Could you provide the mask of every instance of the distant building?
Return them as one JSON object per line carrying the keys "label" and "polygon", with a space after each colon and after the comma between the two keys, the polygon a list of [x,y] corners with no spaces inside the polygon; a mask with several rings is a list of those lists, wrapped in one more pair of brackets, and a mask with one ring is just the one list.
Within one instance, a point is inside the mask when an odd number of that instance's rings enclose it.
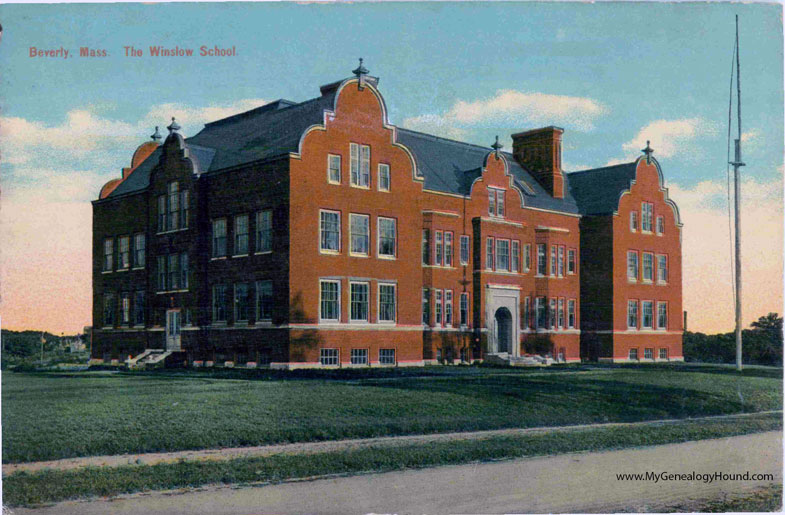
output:
{"label": "distant building", "polygon": [[137,150],[121,178],[108,182],[93,205],[93,359],[110,362],[140,355],[147,349],[167,349],[196,366],[243,365],[287,368],[321,366],[390,366],[489,359],[520,363],[528,353],[549,354],[557,361],[601,360],[681,360],[681,225],[676,205],[668,199],[659,165],[649,154],[630,164],[570,174],[561,171],[561,128],[550,127],[514,134],[512,153],[455,141],[392,126],[377,81],[360,65],[354,77],[323,86],[319,97],[300,103],[282,100],[207,124],[196,136],[183,138],[174,119],[162,146],[158,132]]}

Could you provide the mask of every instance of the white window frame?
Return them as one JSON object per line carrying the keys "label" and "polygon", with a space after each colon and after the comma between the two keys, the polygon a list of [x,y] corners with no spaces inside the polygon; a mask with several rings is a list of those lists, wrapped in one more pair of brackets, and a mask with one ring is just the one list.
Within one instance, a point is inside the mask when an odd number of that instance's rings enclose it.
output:
{"label": "white window frame", "polygon": [[130,235],[124,235],[117,238],[118,242],[117,243],[118,250],[117,255],[117,270],[128,270],[131,266],[131,242]]}
{"label": "white window frame", "polygon": [[444,325],[447,327],[453,327],[453,294],[452,290],[444,290]]}
{"label": "white window frame", "polygon": [[[341,281],[336,279],[319,279],[319,323],[336,323],[340,322],[341,314]],[[329,283],[337,285],[336,300],[337,307],[336,312],[337,318],[323,318],[323,295],[322,284]]]}
{"label": "white window frame", "polygon": [[[222,218],[213,219],[211,223],[211,258],[223,258],[227,256],[227,221],[226,217],[220,217]],[[223,238],[223,247],[222,252],[219,253],[217,247],[216,242],[219,238]],[[216,224],[222,224],[223,230],[223,234],[219,236],[216,236]]]}
{"label": "white window frame", "polygon": [[459,315],[459,324],[462,328],[468,326],[469,316],[469,296],[467,292],[463,292],[460,294]]}
{"label": "white window frame", "polygon": [[[501,239],[497,238],[495,241],[496,246],[495,251],[495,260],[496,258],[495,269],[496,271],[509,272],[510,270],[510,240],[506,239]],[[506,254],[506,266],[501,261]],[[506,252],[501,251],[506,244]]]}
{"label": "white window frame", "polygon": [[421,255],[422,265],[428,266],[431,265],[431,250],[430,233],[430,229],[422,229],[421,248]]}
{"label": "white window frame", "polygon": [[111,272],[114,268],[114,238],[104,238],[103,254],[102,271],[105,272]]}
{"label": "white window frame", "polygon": [[[370,323],[370,283],[367,281],[349,281],[349,307],[348,314],[350,323]],[[365,318],[354,318],[352,310],[353,305],[352,292],[353,286],[364,286],[366,291],[365,308]]]}
{"label": "white window frame", "polygon": [[548,304],[548,329],[554,330],[557,324],[557,299],[553,298],[550,298]]}
{"label": "white window frame", "polygon": [[495,262],[495,243],[493,237],[486,237],[486,259],[485,270],[494,270]]}
{"label": "white window frame", "polygon": [[[638,252],[633,250],[627,250],[627,278],[628,282],[637,282],[640,275],[639,262]],[[634,264],[635,276],[631,276],[630,272],[633,264]]]}
{"label": "white window frame", "polygon": [[519,262],[520,264],[520,241],[516,240],[511,241],[510,262],[510,268],[513,273],[518,273],[520,269]]}
{"label": "white window frame", "polygon": [[644,360],[654,360],[654,349],[652,348],[644,348]]}
{"label": "white window frame", "polygon": [[638,212],[636,211],[630,211],[630,231],[633,232],[637,232],[638,228]]}
{"label": "white window frame", "polygon": [[[370,254],[370,215],[354,213],[349,213],[349,228],[350,236],[349,241],[350,245],[349,252],[350,256],[361,257],[368,257]],[[360,251],[354,249],[354,240],[355,236],[354,227],[354,219],[365,219],[366,223],[365,230],[365,251],[360,250]],[[356,236],[363,236],[361,233]]]}
{"label": "white window frame", "polygon": [[528,243],[523,246],[524,250],[523,251],[523,263],[522,268],[524,273],[530,272],[531,264],[531,245],[532,244]]}
{"label": "white window frame", "polygon": [[443,290],[439,289],[435,289],[435,325],[439,327],[443,325],[444,321],[443,310],[443,298],[444,300]]}
{"label": "white window frame", "polygon": [[[274,303],[273,288],[273,282],[270,278],[265,280],[259,280],[255,281],[255,288],[254,292],[255,296],[255,320],[258,322],[270,322],[272,319],[272,313],[275,302]],[[270,301],[270,308],[269,316],[262,316],[262,300],[261,293],[263,285],[269,285]]]}
{"label": "white window frame", "polygon": [[653,219],[653,204],[648,202],[642,202],[641,217],[641,233],[651,233],[653,229],[652,225]]}
{"label": "white window frame", "polygon": [[444,254],[444,248],[443,231],[436,229],[434,238],[435,242],[434,246],[435,250],[434,255],[434,266],[443,266]]}
{"label": "white window frame", "polygon": [[[273,213],[271,209],[262,209],[264,210],[257,211],[255,217],[256,229],[255,233],[256,239],[255,243],[256,249],[256,254],[267,254],[272,252],[273,226]],[[268,244],[267,248],[262,248],[262,233],[264,232],[268,233],[266,237]],[[269,228],[261,229],[262,223],[266,218],[269,222]]]}
{"label": "white window frame", "polygon": [[[667,255],[660,254],[655,257],[656,262],[657,284],[667,284],[668,280],[668,259]],[[660,259],[664,259],[664,267],[660,268]],[[664,274],[660,273],[664,269]],[[662,279],[663,274],[666,278]]]}
{"label": "white window frame", "polygon": [[470,244],[470,240],[468,235],[460,235],[460,265],[467,265],[470,258],[470,250],[469,248]]}
{"label": "white window frame", "polygon": [[422,288],[421,301],[421,319],[422,325],[427,327],[431,326],[432,322],[431,315],[431,296],[429,288]]}
{"label": "white window frame", "polygon": [[530,328],[531,305],[531,301],[529,296],[524,297],[523,312],[522,321],[521,319],[522,324],[522,328],[525,330]]}
{"label": "white window frame", "polygon": [[[650,330],[654,328],[654,321],[655,323],[654,314],[654,302],[650,300],[642,300],[641,303],[641,328]],[[647,306],[649,309],[649,321],[648,326],[646,322],[647,311]]]}
{"label": "white window frame", "polygon": [[636,347],[634,348],[630,348],[628,352],[628,360],[633,361],[639,361],[639,357],[638,348]]}
{"label": "white window frame", "polygon": [[[251,308],[250,303],[251,303],[250,294],[250,286],[247,280],[233,284],[233,308],[234,324],[247,324],[250,319]],[[239,318],[240,309],[240,305],[238,293],[238,286],[245,286],[246,293],[245,298],[245,309],[246,313],[245,318]]]}
{"label": "white window frame", "polygon": [[[390,165],[386,163],[379,163],[377,167],[378,179],[377,185],[378,191],[389,192],[391,188],[391,180]],[[385,171],[386,169],[386,173],[382,173]],[[386,187],[384,186],[386,181]]]}
{"label": "white window frame", "polygon": [[[377,257],[383,259],[395,259],[397,255],[397,219],[388,217],[377,217]],[[393,233],[393,250],[392,254],[386,254],[381,252],[382,234],[382,226],[383,222],[392,221]]]}
{"label": "white window frame", "polygon": [[[392,348],[379,348],[379,365],[397,365],[396,353],[396,349]],[[385,353],[383,356],[383,352]]]}
{"label": "white window frame", "polygon": [[[641,257],[642,265],[642,281],[646,283],[652,283],[654,279],[654,265],[654,254],[650,252],[642,252],[642,259]],[[647,256],[649,259],[649,268],[648,266],[649,277],[647,277],[647,271],[646,260]]]}
{"label": "white window frame", "polygon": [[571,248],[567,250],[567,275],[573,275],[576,273],[577,265],[576,259],[577,257],[577,253],[576,249]]}
{"label": "white window frame", "polygon": [[[248,256],[250,249],[250,222],[248,214],[239,214],[234,216],[233,225],[233,253],[232,257],[243,257]],[[239,232],[239,221],[245,219],[245,247],[244,251],[238,252],[239,237],[243,234]]]}
{"label": "white window frame", "polygon": [[336,366],[336,367],[340,365],[340,349],[336,348],[320,348],[320,354],[319,361],[321,366]]}
{"label": "white window frame", "polygon": [[557,277],[557,263],[558,245],[550,245],[550,277]]}
{"label": "white window frame", "polygon": [[444,231],[444,266],[448,267],[452,267],[453,263],[453,231]]}
{"label": "white window frame", "polygon": [[[637,330],[640,321],[639,304],[637,300],[628,300],[627,313],[627,326],[629,330]],[[634,325],[631,325],[630,322],[634,314]]]}
{"label": "white window frame", "polygon": [[[547,330],[548,321],[547,310],[548,310],[547,301],[546,297],[542,296],[536,296],[534,300],[534,326],[536,330]],[[543,315],[542,326],[540,323],[541,311]]]}
{"label": "white window frame", "polygon": [[490,216],[495,216],[496,214],[496,207],[495,203],[496,197],[495,191],[493,189],[489,188],[488,190],[489,206],[488,212]]}
{"label": "white window frame", "polygon": [[[328,153],[327,160],[327,182],[330,184],[341,184],[341,177],[342,173],[341,166],[341,155],[337,154],[332,154]],[[337,178],[333,177],[332,174],[335,169],[332,165],[335,158],[337,161]]]}
{"label": "white window frame", "polygon": [[576,326],[577,317],[576,316],[576,299],[568,299],[568,308],[567,325],[569,329],[574,329]]}
{"label": "white window frame", "polygon": [[[223,283],[218,284],[213,284],[211,290],[211,299],[212,315],[211,320],[212,324],[220,325],[224,325],[228,322],[227,297],[228,289],[227,284]],[[223,295],[222,299],[218,299],[216,294],[219,289],[222,291]],[[224,315],[222,319],[219,319],[217,315],[220,310],[222,310]]]}
{"label": "white window frame", "polygon": [[[319,252],[323,254],[340,254],[342,241],[341,211],[324,209],[320,209],[318,222],[319,224]],[[322,216],[324,214],[336,214],[338,218],[337,228],[338,226],[338,250],[323,247],[324,236],[323,231],[324,230]]]}
{"label": "white window frame", "polygon": [[[393,282],[387,282],[379,281],[377,284],[377,321],[381,324],[395,324],[397,321],[397,284]],[[382,319],[382,306],[381,302],[382,298],[382,287],[393,287],[393,316],[392,320]]]}
{"label": "white window frame", "polygon": [[[668,303],[664,301],[659,301],[661,302],[657,302],[656,321],[656,329],[666,331],[668,324]],[[661,324],[661,320],[660,318],[661,314],[661,310],[664,306],[665,321],[665,325]]]}
{"label": "white window frame", "polygon": [[565,246],[561,245],[558,248],[558,270],[557,277],[564,277],[565,267]]}
{"label": "white window frame", "polygon": [[366,348],[352,348],[350,356],[350,363],[353,365],[369,365],[369,350]]}
{"label": "white window frame", "polygon": [[655,220],[656,226],[655,225],[657,235],[661,235],[664,234],[664,218],[661,214],[660,216],[657,216]]}
{"label": "white window frame", "polygon": [[[133,260],[132,264],[133,268],[138,269],[144,268],[146,265],[146,233],[134,233]],[[140,240],[142,242],[140,246],[139,244]],[[139,258],[141,254],[141,260]]]}
{"label": "white window frame", "polygon": [[662,348],[658,348],[658,358],[662,360],[667,360],[668,358],[668,348],[664,348],[660,347]]}

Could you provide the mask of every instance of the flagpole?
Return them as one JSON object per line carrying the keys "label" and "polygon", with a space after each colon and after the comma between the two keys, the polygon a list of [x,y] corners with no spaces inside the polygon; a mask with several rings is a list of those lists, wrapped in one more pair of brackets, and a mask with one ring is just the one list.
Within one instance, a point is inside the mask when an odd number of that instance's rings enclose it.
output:
{"label": "flagpole", "polygon": [[742,371],[742,316],[741,297],[742,289],[741,256],[740,193],[739,168],[746,164],[742,162],[741,141],[742,128],[741,123],[740,88],[740,72],[738,15],[736,15],[736,48],[737,98],[738,136],[735,142],[735,152],[733,165],[734,169],[734,202],[735,224],[735,325],[736,351],[736,367],[738,371]]}

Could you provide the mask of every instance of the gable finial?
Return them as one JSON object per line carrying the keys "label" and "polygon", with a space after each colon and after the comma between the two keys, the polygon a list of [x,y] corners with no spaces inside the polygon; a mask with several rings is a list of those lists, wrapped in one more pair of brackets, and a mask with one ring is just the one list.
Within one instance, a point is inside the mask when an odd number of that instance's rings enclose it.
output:
{"label": "gable finial", "polygon": [[154,134],[150,136],[152,140],[156,143],[158,143],[162,138],[162,137],[159,131],[159,126],[155,126],[155,130]]}
{"label": "gable finial", "polygon": [[647,142],[646,148],[641,150],[646,156],[646,158],[647,164],[651,164],[651,155],[654,151],[654,149],[650,147],[650,142],[648,139]]}
{"label": "gable finial", "polygon": [[499,139],[498,135],[496,135],[494,144],[490,146],[494,149],[495,155],[495,156],[498,160],[499,153],[499,150],[504,147],[503,146],[499,141]]}
{"label": "gable finial", "polygon": [[175,117],[172,117],[172,123],[166,128],[169,130],[170,134],[179,131],[182,127],[175,121]]}
{"label": "gable finial", "polygon": [[363,75],[367,75],[369,72],[363,65],[363,59],[361,56],[359,59],[359,66],[351,72],[359,78]]}

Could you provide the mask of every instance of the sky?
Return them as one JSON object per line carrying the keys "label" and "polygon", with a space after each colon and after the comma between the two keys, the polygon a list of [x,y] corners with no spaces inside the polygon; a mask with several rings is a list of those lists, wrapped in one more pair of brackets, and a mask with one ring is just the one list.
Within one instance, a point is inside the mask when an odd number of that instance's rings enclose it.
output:
{"label": "sky", "polygon": [[[497,133],[509,151],[512,133],[548,125],[564,127],[563,162],[567,172],[634,160],[649,139],[664,173],[670,196],[679,206],[683,222],[684,300],[690,330],[714,333],[734,328],[726,170],[728,106],[735,14],[740,16],[743,128],[742,208],[743,322],[747,324],[770,311],[783,313],[783,66],[782,7],[776,4],[596,3],[465,3],[262,4],[232,3],[0,5],[0,189],[0,322],[4,328],[74,333],[91,324],[91,203],[105,182],[120,175],[136,147],[174,115],[188,137],[206,123],[281,98],[300,101],[319,96],[319,86],[349,76],[360,58],[380,83],[392,124],[489,146]],[[235,57],[151,57],[149,46],[172,48],[235,47]],[[30,57],[31,47],[44,51],[69,50],[70,57]],[[106,57],[79,58],[79,47],[106,51]],[[125,46],[144,50],[141,57],[125,56]]]}

